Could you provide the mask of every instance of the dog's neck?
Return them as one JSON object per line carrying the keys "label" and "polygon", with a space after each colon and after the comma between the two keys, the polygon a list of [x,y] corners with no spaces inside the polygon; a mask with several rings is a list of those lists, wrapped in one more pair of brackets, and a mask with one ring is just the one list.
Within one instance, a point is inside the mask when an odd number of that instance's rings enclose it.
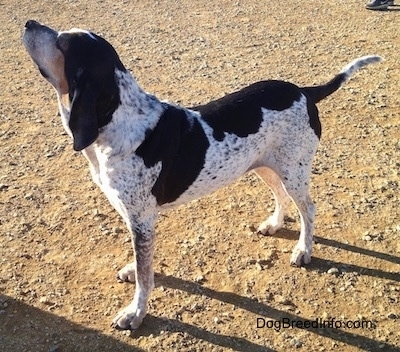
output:
{"label": "dog's neck", "polygon": [[[156,98],[142,90],[132,75],[127,71],[124,72],[116,69],[115,74],[116,82],[119,88],[120,104],[113,114],[110,122],[99,130],[100,133],[98,138],[89,149],[98,149],[99,144],[103,148],[102,152],[107,154],[120,153],[124,150],[128,152],[134,151],[144,140],[149,129],[155,127],[164,109],[163,103]],[[59,109],[63,126],[67,133],[72,137],[72,133],[69,127],[70,109],[71,106],[68,94],[61,95],[57,91]]]}
{"label": "dog's neck", "polygon": [[123,72],[117,69],[115,72],[115,78],[119,88],[120,100],[120,104],[113,114],[111,121],[105,126],[100,129],[98,140],[94,143],[102,146],[106,146],[110,153],[116,152],[121,153],[121,151],[132,152],[143,142],[149,129],[154,128],[164,110],[163,103],[155,97],[143,91],[134,78],[128,71]]}

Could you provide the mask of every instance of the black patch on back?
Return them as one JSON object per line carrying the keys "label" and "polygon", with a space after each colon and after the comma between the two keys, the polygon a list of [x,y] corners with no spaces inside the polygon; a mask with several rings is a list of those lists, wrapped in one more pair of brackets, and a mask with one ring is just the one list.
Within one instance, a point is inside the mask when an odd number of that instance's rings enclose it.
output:
{"label": "black patch on back", "polygon": [[214,130],[213,137],[220,142],[224,139],[226,133],[234,134],[240,137],[245,137],[258,131],[262,122],[262,107],[271,110],[282,111],[292,106],[293,102],[299,100],[301,96],[299,88],[292,83],[281,81],[270,80],[255,83],[237,92],[228,95],[204,105],[198,106],[193,108],[201,113],[202,117],[210,126]]}
{"label": "black patch on back", "polygon": [[174,202],[195,181],[204,165],[206,153],[209,146],[209,142],[199,122],[195,119],[189,120],[184,110],[173,106],[167,106],[158,123],[153,130],[149,133],[144,141],[136,151],[136,154],[143,159],[146,167],[153,167],[157,162],[162,162],[162,169],[152,189],[152,193],[156,198],[158,205]]}

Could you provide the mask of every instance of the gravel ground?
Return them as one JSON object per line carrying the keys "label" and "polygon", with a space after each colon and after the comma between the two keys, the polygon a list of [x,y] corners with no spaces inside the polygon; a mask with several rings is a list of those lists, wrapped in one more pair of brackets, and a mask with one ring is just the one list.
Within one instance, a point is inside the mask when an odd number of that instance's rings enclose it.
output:
{"label": "gravel ground", "polygon": [[[0,350],[8,352],[31,351],[290,351],[399,351],[400,292],[399,93],[400,72],[399,5],[386,12],[366,11],[364,1],[344,0],[272,2],[249,1],[82,1],[62,0],[30,2],[0,1],[1,39],[0,176]],[[312,196],[317,205],[316,236],[312,263],[302,268],[289,267],[289,255],[298,237],[299,219],[293,207],[283,230],[270,237],[257,234],[255,229],[273,209],[271,192],[251,173],[232,185],[204,198],[162,214],[157,226],[157,246],[155,256],[156,286],[149,303],[149,313],[140,329],[133,333],[114,331],[109,325],[114,314],[131,300],[133,286],[115,282],[116,271],[132,258],[132,252],[124,224],[92,182],[85,159],[73,150],[59,120],[55,95],[49,84],[42,79],[21,44],[21,34],[26,19],[35,19],[60,29],[75,27],[90,29],[102,35],[111,42],[142,87],[163,99],[186,105],[205,103],[261,79],[284,79],[303,85],[324,83],[354,58],[368,54],[380,54],[386,61],[360,72],[342,89],[319,104],[324,134],[314,162],[312,182]]]}

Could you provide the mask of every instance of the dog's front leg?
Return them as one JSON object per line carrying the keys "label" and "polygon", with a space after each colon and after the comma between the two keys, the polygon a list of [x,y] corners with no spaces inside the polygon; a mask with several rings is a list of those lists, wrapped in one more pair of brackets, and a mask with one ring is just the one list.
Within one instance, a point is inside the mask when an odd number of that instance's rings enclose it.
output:
{"label": "dog's front leg", "polygon": [[125,330],[135,330],[141,325],[142,321],[146,314],[147,310],[147,303],[151,292],[154,287],[153,257],[154,241],[154,223],[152,220],[151,224],[142,225],[134,227],[133,244],[135,255],[135,259],[134,263],[130,264],[131,268],[135,271],[135,278],[136,288],[133,300],[129,305],[119,312],[113,320],[112,324],[115,328]]}

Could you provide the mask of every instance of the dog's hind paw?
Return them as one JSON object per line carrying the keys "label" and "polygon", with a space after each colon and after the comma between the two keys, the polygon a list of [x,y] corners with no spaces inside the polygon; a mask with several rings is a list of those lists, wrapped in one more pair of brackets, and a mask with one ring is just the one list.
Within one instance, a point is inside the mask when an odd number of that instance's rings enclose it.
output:
{"label": "dog's hind paw", "polygon": [[135,282],[136,272],[136,267],[135,263],[130,263],[125,266],[125,267],[118,271],[117,278],[118,281],[125,282],[129,282],[133,283]]}
{"label": "dog's hind paw", "polygon": [[306,250],[300,248],[296,246],[293,251],[291,255],[290,262],[291,265],[300,267],[304,264],[309,264],[311,261],[311,251]]}
{"label": "dog's hind paw", "polygon": [[260,224],[257,230],[257,232],[262,234],[265,235],[272,235],[282,227],[282,224],[277,222],[276,219],[275,220],[272,216]]}

